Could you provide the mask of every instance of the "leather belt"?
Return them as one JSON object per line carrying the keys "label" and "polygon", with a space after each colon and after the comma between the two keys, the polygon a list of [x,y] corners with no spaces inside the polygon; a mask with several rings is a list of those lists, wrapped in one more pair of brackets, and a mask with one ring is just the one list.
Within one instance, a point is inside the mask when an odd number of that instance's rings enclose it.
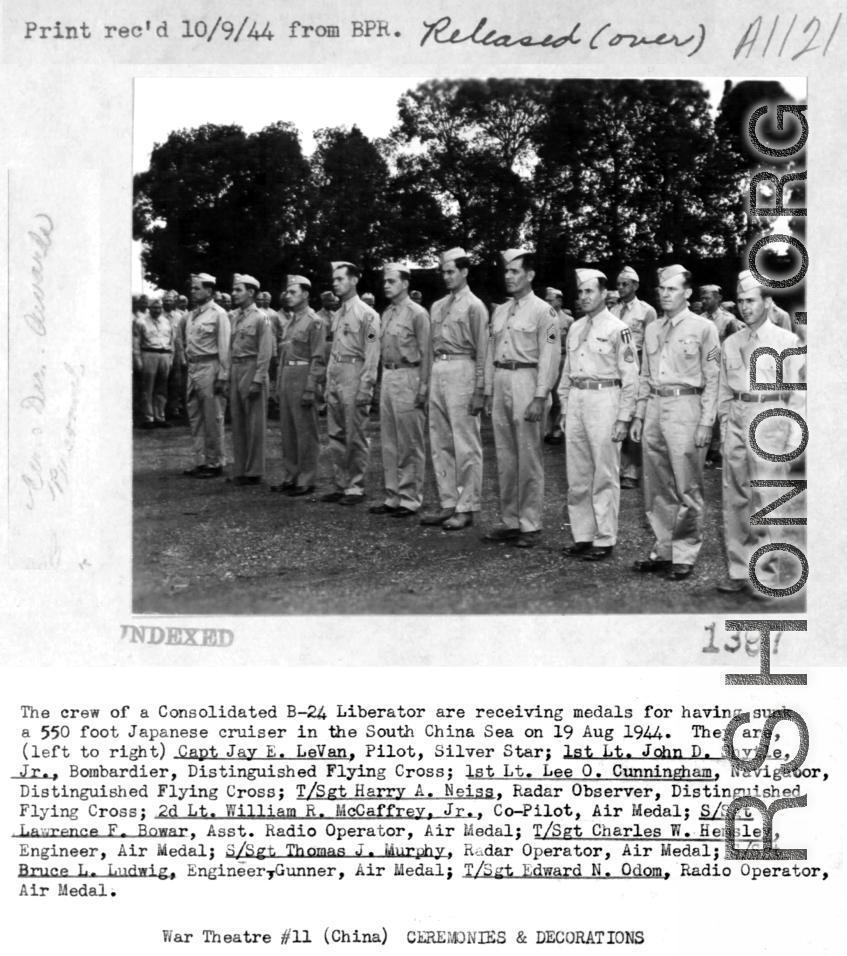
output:
{"label": "leather belt", "polygon": [[258,358],[258,355],[252,355],[250,356],[233,356],[231,359],[232,364],[244,364],[250,362],[256,362]]}
{"label": "leather belt", "polygon": [[699,387],[680,387],[662,386],[655,388],[650,386],[650,396],[667,397],[673,397],[691,395],[702,395],[703,389]]}
{"label": "leather belt", "polygon": [[408,368],[416,368],[420,366],[422,362],[404,362],[398,363],[383,363],[383,369],[388,370],[396,370]]}
{"label": "leather belt", "polygon": [[356,363],[360,363],[365,360],[362,358],[350,356],[339,356],[334,359],[334,361],[341,363],[351,364]]}
{"label": "leather belt", "polygon": [[283,360],[282,363],[283,366],[298,366],[311,365],[310,360]]}
{"label": "leather belt", "polygon": [[164,354],[171,354],[173,349],[164,348],[141,347],[141,352]]}
{"label": "leather belt", "polygon": [[219,354],[215,354],[211,355],[200,355],[186,358],[189,365],[199,364],[203,364],[219,360]]}
{"label": "leather belt", "polygon": [[580,380],[571,378],[571,386],[581,389],[597,390],[607,388],[622,386],[622,381],[618,379],[612,380],[590,380],[584,379]]}
{"label": "leather belt", "polygon": [[452,353],[438,352],[434,354],[434,360],[447,360],[468,359],[473,360],[474,356],[468,353]]}
{"label": "leather belt", "polygon": [[495,362],[494,363],[495,368],[507,370],[513,370],[529,368],[538,368],[538,363],[503,362]]}
{"label": "leather belt", "polygon": [[758,393],[746,393],[733,391],[733,399],[744,402],[753,403],[781,401],[788,401],[789,393],[766,391]]}

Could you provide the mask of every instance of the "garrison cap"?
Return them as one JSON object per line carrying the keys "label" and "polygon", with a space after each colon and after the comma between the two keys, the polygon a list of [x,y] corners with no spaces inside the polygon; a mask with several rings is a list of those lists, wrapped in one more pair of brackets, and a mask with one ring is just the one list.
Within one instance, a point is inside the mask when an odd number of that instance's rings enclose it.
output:
{"label": "garrison cap", "polygon": [[362,293],[361,299],[368,304],[375,304],[375,298],[373,294],[368,292]]}
{"label": "garrison cap", "polygon": [[194,274],[192,278],[200,280],[202,283],[216,285],[217,282],[216,277],[206,273],[200,273],[198,274]]}
{"label": "garrison cap", "polygon": [[383,265],[383,272],[386,276],[392,273],[396,273],[402,276],[403,275],[410,276],[411,270],[409,265],[399,262],[393,262]]}
{"label": "garrison cap", "polygon": [[260,288],[260,284],[257,279],[247,274],[235,274],[233,278],[233,284],[241,284],[254,287],[258,291]]}
{"label": "garrison cap", "polygon": [[607,278],[605,274],[599,270],[584,268],[575,270],[578,284],[581,284],[593,278],[602,279],[606,280]]}
{"label": "garrison cap", "polygon": [[549,286],[546,290],[546,296],[556,296],[563,299],[563,294],[561,290]]}
{"label": "garrison cap", "polygon": [[[700,290],[701,294],[704,292],[712,292],[716,293],[720,295],[722,291],[721,287],[717,285],[713,284],[700,285]],[[742,273],[743,276],[746,273]]]}
{"label": "garrison cap", "polygon": [[738,289],[743,292],[749,292],[756,288],[766,289],[761,282],[754,277],[750,270],[744,270],[738,274]]}
{"label": "garrison cap", "polygon": [[524,256],[531,255],[533,254],[531,250],[525,249],[517,249],[511,248],[500,253],[503,260],[504,265],[508,265],[515,260]]}
{"label": "garrison cap", "polygon": [[469,258],[468,255],[464,249],[460,247],[454,247],[441,254],[441,264],[445,266],[448,262],[463,258]]}
{"label": "garrison cap", "polygon": [[638,275],[633,268],[629,266],[625,266],[618,275],[617,279],[629,279],[635,281],[640,281]]}
{"label": "garrison cap", "polygon": [[359,267],[353,263],[348,261],[331,261],[332,270],[334,271],[339,268],[348,266],[353,268],[358,271]]}
{"label": "garrison cap", "polygon": [[286,279],[286,285],[289,286],[293,284],[297,284],[311,289],[311,284],[310,280],[303,276],[299,275],[288,275]]}
{"label": "garrison cap", "polygon": [[335,295],[330,289],[321,293],[320,296],[321,299],[335,299]]}
{"label": "garrison cap", "polygon": [[658,272],[658,277],[660,282],[666,281],[679,275],[684,275],[689,272],[681,265],[675,264],[659,269]]}

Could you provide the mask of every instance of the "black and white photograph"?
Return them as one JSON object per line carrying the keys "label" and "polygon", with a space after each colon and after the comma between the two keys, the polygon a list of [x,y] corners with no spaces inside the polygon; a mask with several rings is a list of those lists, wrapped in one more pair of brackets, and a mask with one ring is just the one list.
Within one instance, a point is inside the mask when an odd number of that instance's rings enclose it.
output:
{"label": "black and white photograph", "polygon": [[[805,382],[804,285],[766,283],[797,272],[799,257],[783,234],[804,235],[805,184],[791,160],[753,156],[746,129],[761,104],[806,102],[804,79],[349,78],[319,79],[137,79],[134,86],[132,314],[126,341],[132,344],[133,610],[143,614],[571,614],[768,613],[777,595],[781,610],[803,610],[801,497],[785,497],[777,523],[761,519],[787,487],[805,480],[805,440],[797,423],[805,392],[772,385]],[[789,121],[767,131],[772,152],[797,137]],[[747,371],[756,348],[758,375],[771,389],[750,392]],[[747,436],[755,419],[757,441],[775,460],[754,456]],[[748,250],[763,239],[756,276],[749,270]],[[776,355],[794,349],[777,372]],[[760,209],[750,214],[751,185]],[[795,550],[772,550],[777,538]]]}

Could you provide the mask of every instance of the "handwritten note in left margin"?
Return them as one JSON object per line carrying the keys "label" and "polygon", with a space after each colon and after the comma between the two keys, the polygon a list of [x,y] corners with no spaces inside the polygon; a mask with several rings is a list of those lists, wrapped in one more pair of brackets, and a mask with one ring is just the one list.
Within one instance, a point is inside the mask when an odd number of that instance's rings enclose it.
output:
{"label": "handwritten note in left margin", "polygon": [[100,182],[96,170],[62,169],[12,169],[9,173],[9,353],[8,562],[12,570],[87,570],[96,566],[99,537],[97,510],[98,410],[100,331]]}

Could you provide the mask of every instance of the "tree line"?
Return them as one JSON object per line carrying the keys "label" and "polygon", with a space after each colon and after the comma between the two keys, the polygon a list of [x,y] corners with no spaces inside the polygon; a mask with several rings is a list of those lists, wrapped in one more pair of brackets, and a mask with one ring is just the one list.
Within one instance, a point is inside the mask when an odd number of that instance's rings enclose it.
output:
{"label": "tree line", "polygon": [[[314,153],[305,157],[295,125],[282,120],[249,135],[238,125],[207,125],[174,131],[152,150],[149,169],[134,177],[134,237],[142,241],[145,277],[160,288],[182,287],[190,273],[204,270],[223,277],[237,270],[253,273],[275,291],[287,273],[328,274],[330,258],[354,260],[368,270],[399,257],[422,263],[432,262],[444,247],[460,245],[491,271],[496,268],[498,250],[524,244],[537,249],[539,269],[565,262],[664,262],[739,256],[761,223],[749,218],[747,192],[752,167],[767,168],[746,149],[746,117],[762,101],[792,102],[779,84],[753,80],[726,88],[713,120],[707,90],[695,80],[622,80],[476,79],[427,81],[406,92],[397,103],[397,124],[384,139],[371,140],[355,126],[318,129]],[[774,145],[794,133],[769,132]],[[803,183],[794,184],[799,205]]]}

